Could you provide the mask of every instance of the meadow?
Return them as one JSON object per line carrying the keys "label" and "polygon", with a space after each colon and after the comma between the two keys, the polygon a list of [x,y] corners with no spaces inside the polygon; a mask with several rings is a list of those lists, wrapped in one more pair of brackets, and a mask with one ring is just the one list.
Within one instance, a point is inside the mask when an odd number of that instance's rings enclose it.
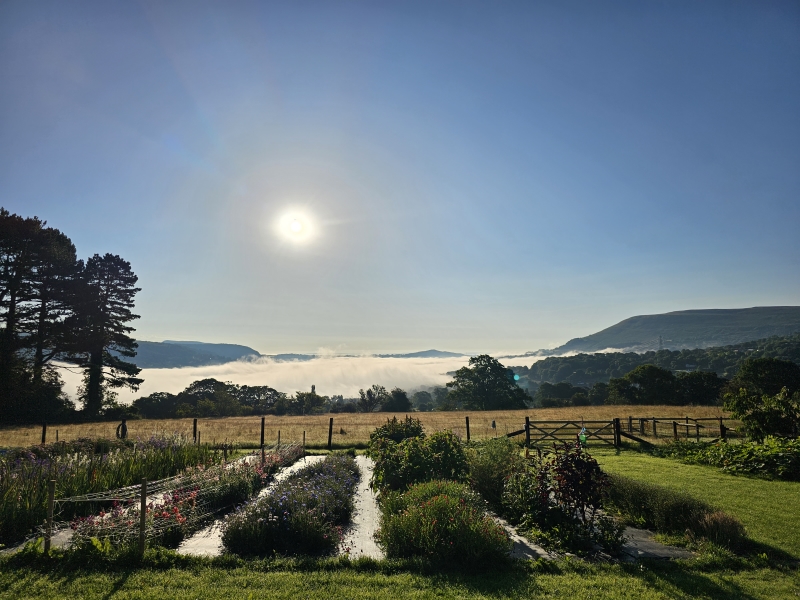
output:
{"label": "meadow", "polygon": [[[626,420],[628,416],[682,417],[703,418],[727,416],[721,407],[705,406],[627,406],[596,406],[498,411],[417,412],[412,415],[420,419],[427,432],[450,429],[462,438],[466,434],[465,417],[469,416],[471,438],[476,440],[489,438],[519,430],[524,426],[526,416],[536,420],[610,420],[618,417]],[[329,418],[334,418],[332,443],[335,448],[366,447],[371,431],[393,417],[403,418],[405,413],[345,413],[299,416],[278,416],[270,415],[265,418],[265,443],[274,444],[280,431],[282,442],[301,442],[305,431],[307,447],[321,448],[327,445]],[[260,416],[243,417],[205,418],[197,419],[202,443],[234,443],[244,447],[257,447],[260,440]],[[133,420],[128,422],[129,437],[133,439],[176,434],[192,436],[192,418],[157,420]],[[117,422],[93,423],[52,425],[48,429],[48,442],[55,441],[56,430],[61,441],[85,437],[114,439]],[[39,443],[41,439],[41,425],[0,429],[0,447],[24,447]],[[496,428],[490,427],[494,420]]]}

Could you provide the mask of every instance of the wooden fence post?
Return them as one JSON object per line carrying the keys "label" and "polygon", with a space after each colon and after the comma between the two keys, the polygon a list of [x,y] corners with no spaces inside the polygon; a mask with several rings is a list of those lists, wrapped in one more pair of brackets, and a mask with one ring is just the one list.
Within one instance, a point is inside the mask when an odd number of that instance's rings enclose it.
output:
{"label": "wooden fence post", "polygon": [[656,418],[654,418],[652,419],[653,429],[653,435],[654,437],[658,437],[657,434],[657,422]]}
{"label": "wooden fence post", "polygon": [[613,442],[615,447],[619,447],[621,444],[621,425],[620,418],[613,418],[613,426],[614,438]]}
{"label": "wooden fence post", "polygon": [[198,434],[197,425],[197,418],[193,418],[193,439],[196,444],[199,444]]}
{"label": "wooden fence post", "polygon": [[640,435],[644,435],[645,431],[645,421],[643,418],[639,418],[639,431]]}
{"label": "wooden fence post", "polygon": [[333,417],[331,417],[329,421],[328,442],[328,451],[332,450],[332,444],[333,422]]}
{"label": "wooden fence post", "polygon": [[525,419],[525,427],[526,449],[530,447],[530,441],[531,437],[530,432],[530,420],[528,416],[526,416]]}
{"label": "wooden fence post", "polygon": [[469,443],[470,440],[470,431],[469,416],[465,416],[466,426],[466,438]]}
{"label": "wooden fence post", "polygon": [[44,423],[42,425],[41,443],[43,446],[46,442],[47,425],[48,424]]}
{"label": "wooden fence post", "polygon": [[145,551],[146,539],[145,535],[146,529],[147,496],[147,479],[143,477],[141,484],[140,520],[139,533],[139,553],[142,557]]}
{"label": "wooden fence post", "polygon": [[278,430],[277,441],[277,445],[280,446],[281,440],[281,432],[282,431]]}
{"label": "wooden fence post", "polygon": [[59,438],[59,431],[57,428],[56,433],[56,441],[58,444]]}
{"label": "wooden fence post", "polygon": [[630,416],[628,418],[628,432],[631,433],[633,432],[633,418],[634,417]]}
{"label": "wooden fence post", "polygon": [[260,440],[260,446],[262,447],[264,446],[265,438],[265,417],[262,416],[261,419]]}
{"label": "wooden fence post", "polygon": [[302,442],[302,455],[304,459],[305,457],[305,451],[306,437],[306,433],[304,429],[303,433]]}
{"label": "wooden fence post", "polygon": [[673,434],[674,440],[678,441],[678,425],[676,421],[673,421]]}
{"label": "wooden fence post", "polygon": [[727,430],[728,428],[723,424],[721,418],[720,421],[720,437],[722,440],[726,440],[727,434]]}
{"label": "wooden fence post", "polygon": [[48,555],[51,547],[51,543],[53,524],[54,502],[54,497],[56,481],[54,480],[48,480],[48,493],[47,516],[47,521],[45,538],[44,543],[44,554]]}

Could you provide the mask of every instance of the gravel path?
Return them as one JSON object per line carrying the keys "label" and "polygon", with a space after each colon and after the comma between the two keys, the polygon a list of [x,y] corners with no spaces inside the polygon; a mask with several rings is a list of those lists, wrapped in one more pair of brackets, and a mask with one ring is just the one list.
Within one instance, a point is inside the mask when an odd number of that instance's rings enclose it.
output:
{"label": "gravel path", "polygon": [[379,559],[385,556],[374,540],[374,534],[379,526],[380,511],[378,507],[376,495],[369,486],[373,471],[374,461],[363,455],[357,455],[356,460],[361,472],[361,478],[355,496],[355,510],[351,525],[345,533],[342,545],[344,549],[341,553],[348,553],[351,558],[356,558],[364,556]]}

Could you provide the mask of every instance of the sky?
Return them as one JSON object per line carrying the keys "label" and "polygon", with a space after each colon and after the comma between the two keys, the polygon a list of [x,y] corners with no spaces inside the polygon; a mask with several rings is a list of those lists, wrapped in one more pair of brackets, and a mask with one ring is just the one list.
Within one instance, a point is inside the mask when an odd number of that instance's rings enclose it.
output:
{"label": "sky", "polygon": [[38,216],[70,236],[82,257],[110,252],[129,260],[138,279],[136,338],[241,343],[263,352],[378,353],[438,349],[463,352],[520,352],[553,347],[634,316],[678,310],[800,304],[800,4],[792,1],[548,2],[388,1],[262,2],[60,2],[13,0],[0,3],[0,205],[23,216]]}

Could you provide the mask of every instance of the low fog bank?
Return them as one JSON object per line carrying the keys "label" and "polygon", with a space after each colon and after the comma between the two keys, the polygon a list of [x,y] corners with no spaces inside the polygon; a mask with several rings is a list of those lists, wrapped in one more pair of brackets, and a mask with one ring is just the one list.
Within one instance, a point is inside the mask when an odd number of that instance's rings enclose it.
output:
{"label": "low fog bank", "polygon": [[[321,357],[306,361],[278,362],[265,357],[253,360],[231,362],[220,365],[166,369],[143,369],[140,376],[145,380],[137,393],[118,389],[119,401],[128,404],[138,397],[157,392],[179,393],[195,380],[213,378],[241,385],[267,385],[277,390],[291,394],[297,391],[308,391],[314,384],[318,393],[329,396],[339,394],[345,397],[357,397],[359,389],[378,383],[389,389],[397,386],[409,391],[424,386],[443,385],[452,378],[445,374],[468,364],[469,357],[435,358],[420,359],[414,358],[381,358],[367,356],[363,357]],[[65,384],[64,389],[72,399],[76,398],[81,375],[60,369]]]}

